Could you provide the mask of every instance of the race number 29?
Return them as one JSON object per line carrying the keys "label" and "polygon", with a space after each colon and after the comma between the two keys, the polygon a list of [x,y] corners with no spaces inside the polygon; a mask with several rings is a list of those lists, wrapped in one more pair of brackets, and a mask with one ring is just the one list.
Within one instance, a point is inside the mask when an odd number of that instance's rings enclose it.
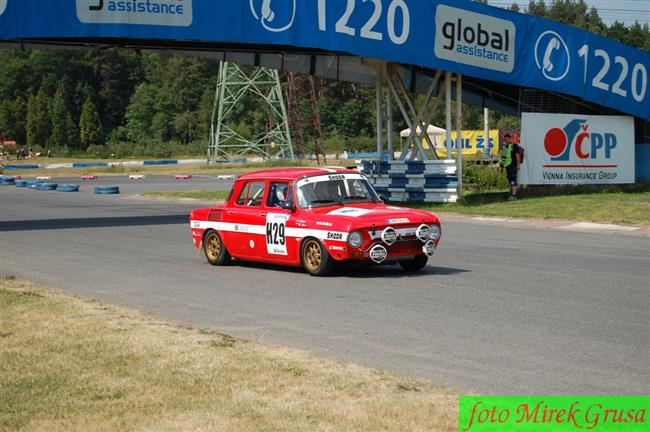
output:
{"label": "race number 29", "polygon": [[267,244],[274,245],[285,245],[285,226],[283,223],[273,222],[266,224],[266,232]]}
{"label": "race number 29", "polygon": [[271,255],[287,255],[286,234],[286,223],[289,216],[285,214],[276,214],[272,213],[267,215],[266,220],[266,239],[267,253]]}

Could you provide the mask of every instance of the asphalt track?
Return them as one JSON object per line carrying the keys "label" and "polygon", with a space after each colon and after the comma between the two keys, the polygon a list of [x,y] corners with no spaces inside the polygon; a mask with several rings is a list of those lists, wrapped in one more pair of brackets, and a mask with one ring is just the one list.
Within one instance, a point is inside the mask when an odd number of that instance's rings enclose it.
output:
{"label": "asphalt track", "polygon": [[[298,270],[255,264],[240,264],[222,268],[210,267],[192,246],[187,215],[196,203],[154,201],[133,197],[141,191],[228,188],[230,183],[207,176],[178,182],[167,176],[135,181],[122,178],[83,183],[80,193],[61,193],[0,186],[0,271],[87,296],[273,344],[296,347],[325,356],[423,378],[462,391],[489,394],[650,394],[650,239],[646,237],[497,225],[445,218],[440,251],[420,274],[405,274],[397,267],[344,269],[339,275],[328,278],[313,278]],[[95,184],[121,186],[121,196],[99,196],[92,193]]]}

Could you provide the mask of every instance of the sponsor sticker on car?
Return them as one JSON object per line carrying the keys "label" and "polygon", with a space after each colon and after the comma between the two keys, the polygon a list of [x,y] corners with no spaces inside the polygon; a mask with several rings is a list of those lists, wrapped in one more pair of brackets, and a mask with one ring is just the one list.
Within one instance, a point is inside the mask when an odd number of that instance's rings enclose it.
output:
{"label": "sponsor sticker on car", "polygon": [[286,234],[286,223],[290,216],[286,214],[282,214],[268,213],[266,220],[266,244],[268,253],[274,255],[287,255]]}
{"label": "sponsor sticker on car", "polygon": [[326,213],[329,215],[335,215],[355,217],[359,217],[367,214],[372,212],[374,210],[349,207],[345,207]]}

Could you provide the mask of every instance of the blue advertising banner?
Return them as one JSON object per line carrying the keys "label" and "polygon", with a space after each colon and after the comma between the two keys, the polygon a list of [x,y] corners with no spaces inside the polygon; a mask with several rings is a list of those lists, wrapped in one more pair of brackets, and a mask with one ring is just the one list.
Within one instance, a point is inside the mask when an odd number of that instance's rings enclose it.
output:
{"label": "blue advertising banner", "polygon": [[650,120],[649,53],[582,30],[543,19],[463,0],[56,0],[0,0],[0,40],[72,38],[126,38],[262,45],[292,46],[340,52],[450,71],[497,82],[543,89],[568,94]]}

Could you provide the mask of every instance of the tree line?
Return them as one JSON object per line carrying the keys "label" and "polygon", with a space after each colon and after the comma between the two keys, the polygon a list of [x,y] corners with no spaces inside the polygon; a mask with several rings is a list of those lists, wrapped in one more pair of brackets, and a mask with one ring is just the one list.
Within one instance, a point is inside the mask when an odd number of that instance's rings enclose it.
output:
{"label": "tree line", "polygon": [[[58,155],[69,155],[164,156],[174,154],[204,154],[207,147],[219,66],[215,60],[178,54],[144,53],[136,50],[106,49],[46,50],[2,48],[0,52],[0,130],[6,138],[39,151],[51,149]],[[310,153],[316,145],[324,145],[326,151],[362,150],[374,147],[375,110],[374,89],[356,84],[319,79],[315,83],[317,98],[317,110],[323,130],[317,131],[312,127],[314,110],[308,95],[298,99],[297,114],[303,127],[297,154]],[[576,26],[620,41],[638,48],[650,51],[650,31],[647,24],[636,23],[626,27],[623,23],[604,24],[595,8],[589,8],[583,0],[556,0],[548,5],[542,0],[533,0],[523,12]],[[260,99],[250,94],[231,116],[231,126],[244,135],[253,136],[268,125],[267,111]],[[482,129],[482,111],[481,107],[465,106],[463,121],[466,129]],[[517,123],[516,118],[494,113],[491,127],[511,127]],[[406,127],[395,106],[396,131]],[[433,121],[437,124],[444,124],[444,113],[441,106]],[[511,9],[522,12],[514,3]]]}

